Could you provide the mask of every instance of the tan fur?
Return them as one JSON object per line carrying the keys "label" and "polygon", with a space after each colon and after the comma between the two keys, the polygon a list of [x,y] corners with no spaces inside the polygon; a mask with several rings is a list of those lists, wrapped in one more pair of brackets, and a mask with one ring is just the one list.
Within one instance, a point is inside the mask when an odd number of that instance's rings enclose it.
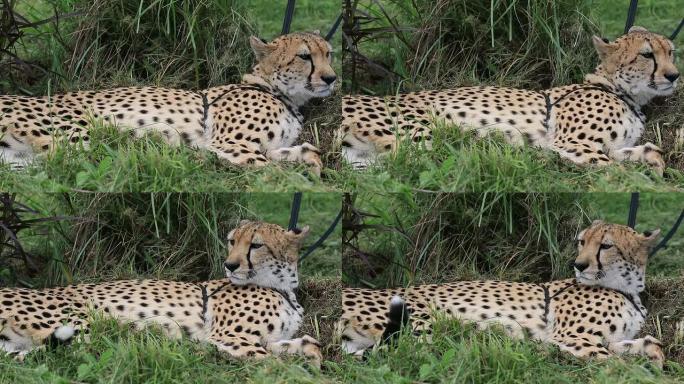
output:
{"label": "tan fur", "polygon": [[[328,96],[334,88],[335,74],[331,66],[331,46],[320,35],[307,33],[294,33],[279,37],[267,44],[253,37],[251,43],[258,61],[251,74],[244,75],[242,84],[213,87],[199,92],[153,87],[131,87],[67,93],[42,97],[0,96],[0,159],[20,165],[32,159],[35,153],[52,150],[57,140],[86,143],[90,140],[89,129],[97,119],[126,130],[131,130],[137,136],[156,131],[170,143],[208,149],[230,163],[263,165],[271,161],[295,161],[311,165],[316,173],[320,172],[321,165],[317,148],[308,143],[292,146],[300,133],[302,117],[298,109],[312,98]],[[210,105],[204,122],[204,96]],[[302,59],[299,55],[310,55],[311,59]]]}
{"label": "tan fur", "polygon": [[612,241],[614,249],[601,249],[602,277],[594,280],[584,272],[576,270],[577,278],[540,283],[527,283],[496,281],[462,281],[444,284],[434,284],[388,289],[344,288],[343,293],[343,314],[337,328],[345,352],[359,354],[381,341],[389,320],[390,299],[397,296],[404,301],[410,314],[408,323],[414,332],[430,333],[431,325],[436,316],[447,316],[474,323],[481,329],[495,324],[501,325],[512,338],[527,335],[534,339],[554,344],[578,357],[607,357],[614,354],[631,353],[650,357],[657,365],[662,365],[664,358],[659,342],[650,336],[635,339],[645,321],[646,309],[641,303],[638,294],[644,288],[639,283],[639,274],[643,273],[648,250],[654,243],[658,232],[645,236],[625,226],[596,222],[580,235],[579,253],[574,265],[584,266],[590,253],[595,261],[601,244]]}
{"label": "tan fur", "polygon": [[651,143],[636,145],[644,130],[643,117],[640,108],[656,96],[668,95],[673,92],[679,73],[674,65],[673,44],[664,37],[638,28],[608,44],[596,36],[593,41],[601,61],[595,72],[586,76],[585,83],[558,87],[540,91],[493,87],[466,87],[443,90],[430,90],[384,97],[366,96],[344,96],[343,101],[343,122],[338,136],[344,156],[349,163],[361,168],[373,162],[378,155],[394,151],[400,140],[422,143],[429,149],[432,145],[432,125],[436,120],[474,129],[483,136],[495,131],[503,133],[508,142],[515,144],[529,144],[558,152],[561,156],[578,164],[607,164],[626,160],[644,162],[662,174],[664,165],[659,148]]}
{"label": "tan fur", "polygon": [[[296,300],[294,290],[297,286],[296,267],[301,239],[306,235],[305,231],[297,233],[287,231],[276,225],[257,222],[244,222],[230,234],[230,241],[241,245],[230,247],[226,262],[250,259],[251,269],[245,264],[237,270],[227,272],[229,278],[195,283],[153,280],[129,280],[42,289],[0,288],[0,349],[21,356],[38,347],[64,327],[69,327],[87,335],[92,315],[97,314],[113,317],[123,323],[130,323],[139,328],[154,325],[161,327],[170,338],[184,335],[198,341],[207,342],[233,357],[265,357],[274,352],[304,355],[312,359],[314,364],[320,364],[321,357],[317,342],[312,337],[293,338],[301,323],[303,310]],[[246,257],[252,244],[262,244],[258,249],[252,249],[252,256]],[[203,289],[207,298],[205,313]],[[290,346],[283,349],[283,343]]]}

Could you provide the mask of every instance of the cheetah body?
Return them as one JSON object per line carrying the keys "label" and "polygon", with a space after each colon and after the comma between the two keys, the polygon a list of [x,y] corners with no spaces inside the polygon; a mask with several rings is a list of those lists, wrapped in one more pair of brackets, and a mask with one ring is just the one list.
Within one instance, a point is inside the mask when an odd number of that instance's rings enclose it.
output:
{"label": "cheetah body", "polygon": [[[538,341],[551,342],[557,338],[578,335],[574,331],[588,334],[591,339],[598,338],[607,342],[615,342],[634,338],[642,327],[646,311],[639,301],[632,301],[617,291],[603,288],[579,285],[573,278],[549,283],[538,284],[496,281],[462,281],[438,285],[421,285],[412,287],[383,290],[356,288],[347,288],[343,291],[344,313],[342,317],[349,335],[342,345],[346,352],[353,353],[371,347],[381,340],[384,333],[391,300],[395,295],[404,299],[410,313],[411,326],[415,331],[428,331],[435,316],[445,315],[476,324],[483,329],[495,323],[503,326],[508,333],[519,337],[528,336]],[[361,300],[367,304],[361,306],[355,305]]]}
{"label": "cheetah body", "polygon": [[627,227],[596,222],[580,234],[580,254],[575,261],[577,278],[541,283],[528,283],[497,281],[462,281],[444,284],[419,285],[405,288],[383,289],[347,288],[343,290],[343,314],[337,328],[345,352],[358,354],[388,338],[388,328],[398,320],[391,318],[392,306],[403,305],[407,311],[408,321],[412,330],[429,334],[434,320],[445,316],[476,324],[480,329],[495,325],[503,326],[506,333],[514,337],[528,336],[533,339],[558,345],[562,349],[580,357],[605,357],[615,353],[627,353],[644,354],[661,365],[664,358],[658,341],[652,337],[636,338],[644,323],[647,312],[637,295],[643,288],[645,253],[657,234],[642,235]]}
{"label": "cheetah body", "polygon": [[251,42],[258,59],[252,73],[244,75],[242,83],[215,87],[196,92],[184,90],[152,87],[128,87],[94,91],[75,92],[39,97],[0,95],[0,157],[14,165],[29,162],[36,153],[51,150],[57,140],[62,139],[73,143],[90,141],[89,130],[95,121],[99,120],[131,132],[137,136],[156,131],[170,144],[187,145],[212,151],[220,158],[236,164],[251,164],[262,165],[270,161],[292,161],[308,163],[320,171],[320,161],[316,148],[309,143],[293,146],[301,131],[303,117],[298,110],[312,98],[329,96],[336,80],[331,65],[331,45],[317,34],[296,33],[279,37],[269,44],[253,37]]}
{"label": "cheetah body", "polygon": [[663,37],[637,27],[628,34],[609,44],[598,38],[593,41],[602,59],[602,63],[593,74],[587,75],[584,83],[537,91],[496,87],[465,87],[446,90],[422,91],[385,97],[356,95],[343,97],[343,123],[339,132],[343,155],[348,162],[360,168],[372,163],[379,153],[394,151],[402,139],[424,144],[429,150],[433,138],[431,124],[442,121],[473,129],[483,136],[495,131],[503,133],[507,141],[516,144],[528,144],[556,151],[563,157],[580,164],[606,164],[614,161],[631,160],[645,162],[661,172],[664,165],[659,149],[653,144],[636,145],[644,130],[644,116],[640,108],[653,97],[672,93],[679,74],[673,63],[673,44]]}
{"label": "cheetah body", "polygon": [[[186,336],[194,340],[205,341],[220,333],[244,333],[243,337],[264,345],[281,340],[290,339],[299,327],[302,315],[302,308],[275,290],[256,286],[235,286],[226,279],[194,283],[153,280],[127,280],[95,284],[84,284],[40,290],[0,288],[3,319],[9,319],[13,334],[22,335],[26,341],[20,344],[31,344],[46,339],[61,326],[69,326],[79,330],[87,331],[89,318],[96,312],[111,316],[123,323],[130,323],[141,329],[153,323],[162,328],[166,334],[172,337]],[[203,289],[210,292],[220,289],[215,295],[209,298],[204,312]],[[11,338],[4,343],[13,343]]]}

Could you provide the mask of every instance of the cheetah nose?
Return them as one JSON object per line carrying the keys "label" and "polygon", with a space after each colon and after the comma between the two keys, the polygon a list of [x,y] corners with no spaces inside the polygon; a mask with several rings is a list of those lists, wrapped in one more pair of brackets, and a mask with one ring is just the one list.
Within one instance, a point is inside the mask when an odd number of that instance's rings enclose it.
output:
{"label": "cheetah nose", "polygon": [[574,264],[574,268],[575,268],[580,272],[584,271],[589,265],[588,264],[584,264],[575,262]]}
{"label": "cheetah nose", "polygon": [[231,263],[225,262],[224,264],[225,268],[231,272],[233,272],[240,267],[238,263]]}
{"label": "cheetah nose", "polygon": [[669,74],[665,75],[665,78],[671,82],[674,83],[679,77],[680,76],[679,73],[672,73],[674,74]]}
{"label": "cheetah nose", "polygon": [[330,76],[322,76],[321,78],[326,84],[330,85],[334,82],[335,82],[337,77],[334,75]]}

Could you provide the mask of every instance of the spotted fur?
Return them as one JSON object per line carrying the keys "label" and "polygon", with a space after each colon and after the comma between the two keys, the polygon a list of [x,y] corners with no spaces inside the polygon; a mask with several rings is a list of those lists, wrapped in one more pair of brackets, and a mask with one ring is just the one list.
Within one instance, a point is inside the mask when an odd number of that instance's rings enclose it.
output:
{"label": "spotted fur", "polygon": [[182,144],[209,150],[231,163],[263,165],[271,161],[286,161],[303,162],[312,166],[316,173],[320,172],[321,165],[318,150],[309,143],[293,146],[300,133],[303,118],[298,109],[312,99],[330,95],[337,79],[331,65],[331,45],[316,33],[294,33],[279,37],[268,44],[253,36],[250,41],[257,62],[251,74],[246,74],[241,84],[219,86],[196,92],[184,90],[152,87],[130,87],[69,93],[39,97],[0,95],[0,159],[19,166],[34,158],[35,153],[50,151],[58,140],[87,143],[90,139],[89,128],[98,119],[122,129],[130,130],[137,136],[157,131],[168,142],[175,145]]}
{"label": "spotted fur", "polygon": [[0,350],[22,356],[52,340],[63,342],[75,335],[89,333],[89,323],[95,314],[113,317],[122,323],[130,323],[140,329],[154,324],[159,327],[170,337],[176,338],[184,335],[195,340],[209,343],[231,356],[260,358],[280,353],[300,354],[311,358],[314,364],[320,364],[321,357],[318,342],[309,336],[293,338],[301,323],[304,309],[298,304],[294,291],[298,286],[297,269],[298,251],[309,229],[287,231],[274,224],[245,221],[229,235],[229,250],[225,265],[227,278],[196,283],[154,280],[129,280],[42,289],[6,288],[0,289]]}
{"label": "spotted fur", "polygon": [[644,116],[640,109],[654,97],[669,95],[675,89],[679,73],[674,64],[673,43],[664,37],[650,32],[640,27],[633,27],[629,33],[611,43],[595,36],[593,42],[601,61],[595,72],[585,77],[585,83],[558,87],[540,91],[494,87],[466,87],[443,90],[430,90],[385,97],[365,96],[347,96],[343,98],[343,123],[339,133],[343,155],[348,162],[360,168],[372,163],[379,154],[394,151],[402,138],[423,144],[429,149],[432,144],[432,124],[437,120],[475,129],[480,136],[495,131],[502,132],[509,142],[515,144],[527,143],[538,147],[550,149],[577,164],[605,164],[626,160],[646,162],[661,174],[665,166],[659,148],[651,143],[637,145],[644,129]]}
{"label": "spotted fur", "polygon": [[[435,316],[447,316],[474,323],[481,329],[495,324],[502,326],[510,336],[518,337],[528,336],[537,340],[554,344],[575,356],[604,358],[616,354],[626,353],[645,355],[661,366],[664,358],[659,341],[650,336],[635,338],[644,323],[647,312],[640,300],[639,293],[643,291],[647,254],[658,236],[658,231],[641,234],[628,227],[597,221],[579,234],[578,256],[575,261],[576,278],[537,284],[500,281],[463,281],[389,289],[344,288],[343,293],[343,313],[337,329],[345,352],[358,354],[382,341],[389,327],[397,328],[399,320],[409,324],[413,331],[429,334]],[[401,302],[398,297],[405,301],[411,321],[392,319],[391,302],[398,306]],[[402,311],[394,310],[395,317]]]}

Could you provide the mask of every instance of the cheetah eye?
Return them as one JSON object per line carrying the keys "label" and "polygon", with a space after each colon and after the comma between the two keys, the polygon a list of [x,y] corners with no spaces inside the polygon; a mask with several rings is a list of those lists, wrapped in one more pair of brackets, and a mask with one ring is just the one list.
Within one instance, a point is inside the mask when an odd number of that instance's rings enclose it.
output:
{"label": "cheetah eye", "polygon": [[580,246],[584,246],[585,242],[585,240],[581,239],[579,240],[578,241],[578,242]]}
{"label": "cheetah eye", "polygon": [[650,59],[654,58],[654,56],[653,52],[648,52],[644,53],[641,53],[639,54],[645,58]]}
{"label": "cheetah eye", "polygon": [[302,59],[307,61],[311,60],[311,55],[309,54],[298,54],[297,56]]}
{"label": "cheetah eye", "polygon": [[602,250],[608,249],[614,246],[611,244],[607,244],[603,243],[600,245],[600,249],[604,249]]}
{"label": "cheetah eye", "polygon": [[229,239],[229,243],[232,247],[235,243],[235,240],[233,239]]}
{"label": "cheetah eye", "polygon": [[264,244],[252,243],[250,246],[251,249],[258,249],[262,247],[263,245]]}

